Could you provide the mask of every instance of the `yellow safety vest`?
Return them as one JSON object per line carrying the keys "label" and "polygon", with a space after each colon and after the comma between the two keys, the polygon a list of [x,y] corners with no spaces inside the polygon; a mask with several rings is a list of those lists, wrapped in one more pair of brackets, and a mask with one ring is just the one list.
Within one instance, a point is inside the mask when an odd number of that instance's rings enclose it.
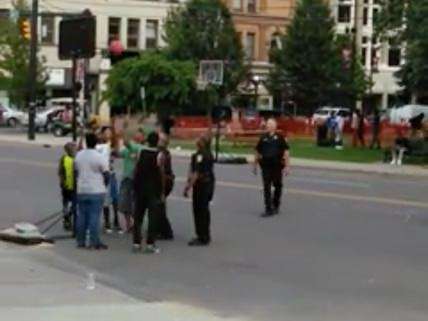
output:
{"label": "yellow safety vest", "polygon": [[63,159],[64,173],[65,174],[64,181],[64,187],[68,190],[73,190],[74,188],[74,160],[71,156],[65,155]]}

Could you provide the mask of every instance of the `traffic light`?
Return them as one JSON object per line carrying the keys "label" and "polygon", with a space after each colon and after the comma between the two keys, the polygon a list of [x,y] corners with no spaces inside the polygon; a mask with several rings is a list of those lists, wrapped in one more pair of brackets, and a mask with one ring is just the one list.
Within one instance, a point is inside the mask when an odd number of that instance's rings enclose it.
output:
{"label": "traffic light", "polygon": [[29,40],[31,39],[31,24],[29,19],[23,19],[20,23],[20,29],[21,35],[24,39]]}

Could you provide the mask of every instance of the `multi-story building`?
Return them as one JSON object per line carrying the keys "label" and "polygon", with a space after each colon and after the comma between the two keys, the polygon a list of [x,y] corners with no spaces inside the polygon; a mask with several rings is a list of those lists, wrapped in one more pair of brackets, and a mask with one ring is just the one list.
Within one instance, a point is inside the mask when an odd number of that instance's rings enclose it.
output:
{"label": "multi-story building", "polygon": [[[350,33],[355,35],[355,27],[360,28],[362,32],[356,33],[361,35],[361,53],[362,63],[368,76],[372,78],[374,85],[364,100],[363,104],[367,107],[373,107],[373,106],[385,108],[391,107],[400,101],[404,97],[399,97],[397,94],[401,89],[394,74],[403,62],[402,48],[393,44],[392,42],[385,42],[381,43],[375,36],[375,24],[376,16],[380,10],[379,0],[361,0],[357,1],[358,9],[354,0],[330,0],[332,10],[336,23],[337,32],[340,34]],[[355,11],[359,9],[359,14]],[[358,19],[355,19],[357,13]]]}
{"label": "multi-story building", "polygon": [[[49,78],[46,84],[46,97],[70,97],[72,73],[70,61],[62,61],[58,59],[59,25],[62,18],[61,14],[79,13],[88,8],[96,18],[96,56],[88,61],[86,68],[87,75],[86,80],[91,93],[87,98],[91,99],[90,105],[98,109],[101,101],[101,93],[105,89],[104,84],[109,68],[109,61],[104,54],[107,50],[112,40],[119,40],[126,51],[139,51],[163,45],[162,34],[164,20],[173,5],[183,1],[171,0],[41,0],[39,5],[41,16],[39,20],[39,30],[40,56],[44,58]],[[2,5],[3,9],[11,9],[13,5]],[[108,108],[101,108],[101,112],[108,112]],[[50,13],[56,15],[43,15],[43,13]]]}
{"label": "multi-story building", "polygon": [[[272,45],[278,45],[279,40],[278,36],[285,31],[286,27],[293,15],[297,0],[225,0],[232,14],[236,29],[242,41],[246,57],[249,63],[251,63],[252,75],[256,75],[256,79],[264,79],[268,73],[271,66],[269,59],[269,51]],[[258,106],[263,109],[271,109],[273,106],[273,101],[271,97],[261,81],[258,90]]]}

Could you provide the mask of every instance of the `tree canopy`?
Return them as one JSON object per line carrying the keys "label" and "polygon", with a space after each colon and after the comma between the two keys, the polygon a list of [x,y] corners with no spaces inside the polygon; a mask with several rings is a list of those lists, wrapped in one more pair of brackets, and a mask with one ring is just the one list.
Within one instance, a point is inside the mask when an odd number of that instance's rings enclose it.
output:
{"label": "tree canopy", "polygon": [[241,42],[235,30],[231,15],[225,4],[220,0],[191,0],[183,6],[180,6],[170,12],[165,24],[165,34],[164,38],[167,45],[166,49],[169,57],[180,60],[192,60],[197,66],[200,60],[222,60],[225,62],[224,85],[215,90],[220,98],[225,98],[228,94],[233,93],[246,74],[246,70],[244,66],[244,56]]}
{"label": "tree canopy", "polygon": [[[20,28],[19,24],[22,18],[14,21],[3,16],[0,20],[0,89],[7,91],[11,103],[20,108],[25,107],[29,75],[30,45],[29,41],[23,38],[20,32]],[[38,88],[42,88],[45,81],[45,75],[41,59],[38,62]],[[21,0],[14,3],[14,9],[21,14],[24,10],[28,9],[25,1]]]}
{"label": "tree canopy", "polygon": [[195,81],[196,69],[194,64],[189,61],[185,61],[171,60],[161,53],[151,52],[145,52],[139,57],[124,60],[115,65],[110,72],[106,82],[107,88],[104,96],[108,101],[113,111],[120,112],[125,112],[129,108],[134,112],[143,111],[143,102],[141,96],[141,87],[145,87],[146,96],[145,101],[148,112],[155,112],[159,115],[177,112],[189,103],[190,95],[195,87]]}
{"label": "tree canopy", "polygon": [[366,90],[367,82],[365,75],[357,55],[353,61],[344,62],[342,58],[342,50],[350,45],[350,39],[338,38],[335,32],[335,24],[331,16],[330,10],[323,0],[302,0],[297,7],[295,15],[285,34],[281,38],[282,47],[271,50],[271,58],[274,66],[270,74],[268,85],[272,92],[284,94],[297,104],[300,113],[309,114],[322,104],[350,104]]}

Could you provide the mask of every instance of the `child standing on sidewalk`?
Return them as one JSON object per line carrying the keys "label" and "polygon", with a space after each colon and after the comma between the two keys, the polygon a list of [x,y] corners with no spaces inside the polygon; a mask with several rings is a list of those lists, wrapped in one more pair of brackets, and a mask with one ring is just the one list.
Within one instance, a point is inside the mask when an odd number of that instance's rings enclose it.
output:
{"label": "child standing on sidewalk", "polygon": [[76,201],[75,184],[74,163],[74,159],[76,151],[76,147],[74,143],[67,143],[64,147],[64,154],[59,161],[58,172],[62,197],[63,225],[65,230],[69,231],[73,229],[73,224],[76,212]]}

